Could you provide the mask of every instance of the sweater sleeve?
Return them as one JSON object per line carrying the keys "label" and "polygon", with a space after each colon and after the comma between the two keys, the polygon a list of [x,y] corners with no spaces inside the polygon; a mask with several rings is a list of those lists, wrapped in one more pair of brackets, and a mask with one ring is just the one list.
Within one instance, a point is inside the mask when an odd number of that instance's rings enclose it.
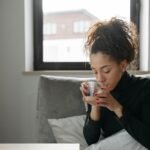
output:
{"label": "sweater sleeve", "polygon": [[148,148],[149,150],[150,148],[150,116],[149,118],[150,114],[150,94],[148,99],[146,99],[145,97],[144,102],[141,107],[141,113],[139,117],[140,119],[137,118],[126,108],[123,109],[123,115],[120,119],[120,120],[124,127],[131,136],[144,146]]}
{"label": "sweater sleeve", "polygon": [[85,123],[83,129],[83,133],[86,141],[88,145],[90,145],[97,142],[99,139],[101,133],[100,130],[100,121],[95,121],[90,118],[91,106],[92,105],[88,105],[88,111],[87,111]]}

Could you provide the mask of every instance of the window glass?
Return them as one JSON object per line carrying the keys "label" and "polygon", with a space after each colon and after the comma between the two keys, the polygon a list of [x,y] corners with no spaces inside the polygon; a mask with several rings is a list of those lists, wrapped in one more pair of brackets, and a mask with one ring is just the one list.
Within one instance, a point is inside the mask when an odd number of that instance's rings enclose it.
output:
{"label": "window glass", "polygon": [[56,1],[50,0],[42,0],[43,6],[43,61],[46,62],[88,62],[89,60],[83,51],[84,47],[84,40],[85,34],[89,27],[91,25],[98,20],[110,19],[113,16],[117,16],[125,19],[130,21],[130,0],[54,0]]}

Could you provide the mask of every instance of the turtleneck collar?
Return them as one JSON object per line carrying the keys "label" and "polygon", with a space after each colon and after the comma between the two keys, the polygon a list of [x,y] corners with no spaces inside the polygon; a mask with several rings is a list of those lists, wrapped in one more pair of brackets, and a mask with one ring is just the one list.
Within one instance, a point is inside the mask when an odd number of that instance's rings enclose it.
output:
{"label": "turtleneck collar", "polygon": [[125,71],[122,76],[116,87],[111,91],[114,92],[120,92],[124,90],[129,87],[129,83],[131,78],[127,71]]}

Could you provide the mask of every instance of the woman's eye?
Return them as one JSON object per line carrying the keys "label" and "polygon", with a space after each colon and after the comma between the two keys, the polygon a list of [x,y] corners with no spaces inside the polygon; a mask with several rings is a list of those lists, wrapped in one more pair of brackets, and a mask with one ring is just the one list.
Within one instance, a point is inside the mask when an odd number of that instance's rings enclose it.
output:
{"label": "woman's eye", "polygon": [[112,70],[108,69],[103,70],[104,73],[108,73]]}

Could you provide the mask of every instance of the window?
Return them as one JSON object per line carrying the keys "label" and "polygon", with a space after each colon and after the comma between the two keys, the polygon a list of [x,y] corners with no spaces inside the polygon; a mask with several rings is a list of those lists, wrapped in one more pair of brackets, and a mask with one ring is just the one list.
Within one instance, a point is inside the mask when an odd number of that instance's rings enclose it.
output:
{"label": "window", "polygon": [[57,31],[56,26],[56,24],[54,23],[44,23],[43,26],[43,31],[44,35],[52,34],[56,34],[56,29]]}
{"label": "window", "polygon": [[111,0],[74,0],[70,1],[66,0],[55,0],[55,2],[51,0],[33,0],[34,12],[34,69],[37,70],[89,70],[90,68],[89,62],[88,58],[84,52],[83,47],[84,49],[84,41],[85,33],[88,29],[91,24],[100,19],[108,19],[113,16],[119,16],[123,17],[129,21],[132,20],[138,25],[139,23],[139,0],[124,0],[126,1],[115,0],[109,1]]}
{"label": "window", "polygon": [[82,32],[86,32],[90,26],[90,22],[88,21],[78,21],[74,22],[73,26],[73,30],[75,33]]}

